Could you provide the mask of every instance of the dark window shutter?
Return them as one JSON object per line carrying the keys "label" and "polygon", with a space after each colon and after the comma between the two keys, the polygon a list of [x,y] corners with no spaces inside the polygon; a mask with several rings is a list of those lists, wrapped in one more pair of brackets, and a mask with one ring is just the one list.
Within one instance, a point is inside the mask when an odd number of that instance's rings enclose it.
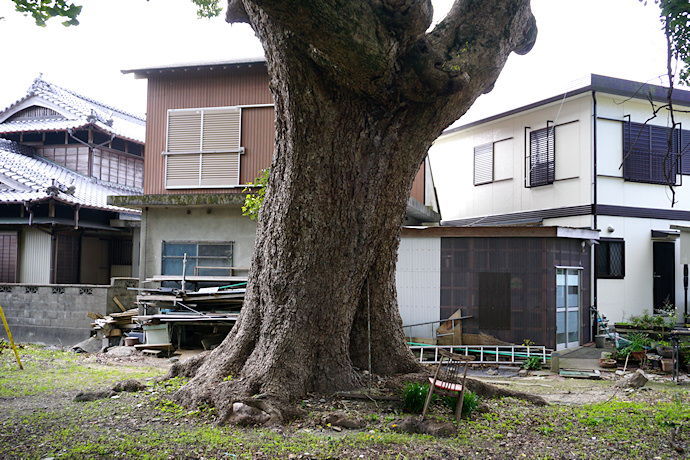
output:
{"label": "dark window shutter", "polygon": [[477,185],[489,183],[493,181],[493,164],[494,160],[493,149],[493,143],[489,143],[474,148],[474,185]]}
{"label": "dark window shutter", "polygon": [[17,282],[17,271],[18,249],[18,240],[16,232],[0,232],[0,282],[7,283],[13,283]]}
{"label": "dark window shutter", "polygon": [[624,180],[649,183],[675,185],[678,171],[678,153],[680,145],[680,134],[678,129],[673,132],[671,141],[671,153],[668,148],[668,137],[670,133],[670,128],[626,121],[624,128],[623,176]]}
{"label": "dark window shutter", "polygon": [[79,267],[80,253],[81,237],[77,235],[61,234],[57,235],[56,250],[56,261],[55,284],[79,284]]}
{"label": "dark window shutter", "polygon": [[529,181],[530,187],[534,187],[553,183],[555,174],[555,127],[548,127],[542,129],[530,132],[530,140]]}

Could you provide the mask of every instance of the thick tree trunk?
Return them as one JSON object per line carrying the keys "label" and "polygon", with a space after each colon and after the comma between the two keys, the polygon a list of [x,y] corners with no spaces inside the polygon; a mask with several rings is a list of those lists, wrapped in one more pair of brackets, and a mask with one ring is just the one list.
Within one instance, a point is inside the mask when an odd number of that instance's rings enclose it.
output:
{"label": "thick tree trunk", "polygon": [[[247,0],[240,5],[265,46],[276,108],[276,146],[264,204],[261,209],[247,295],[239,321],[222,345],[207,356],[174,368],[172,372],[195,376],[177,395],[186,405],[208,400],[229,417],[235,400],[262,408],[276,421],[282,420],[289,401],[308,392],[328,392],[351,389],[362,384],[355,368],[368,369],[380,374],[411,372],[418,368],[404,340],[396,299],[395,270],[400,231],[411,185],[431,143],[494,80],[501,68],[490,67],[488,80],[466,84],[468,92],[456,101],[446,99],[414,101],[402,94],[409,90],[407,79],[401,88],[374,83],[364,91],[360,87],[376,80],[365,75],[367,64],[357,73],[342,71],[335,63],[354,58],[350,48],[341,51],[348,56],[337,56],[337,49],[322,44],[330,54],[327,60],[306,38],[286,29],[281,1],[262,9]],[[386,48],[383,42],[362,47],[363,59],[372,48]],[[369,67],[379,73],[380,62],[373,60]],[[513,48],[500,51],[506,56]],[[390,78],[386,70],[380,78]]]}

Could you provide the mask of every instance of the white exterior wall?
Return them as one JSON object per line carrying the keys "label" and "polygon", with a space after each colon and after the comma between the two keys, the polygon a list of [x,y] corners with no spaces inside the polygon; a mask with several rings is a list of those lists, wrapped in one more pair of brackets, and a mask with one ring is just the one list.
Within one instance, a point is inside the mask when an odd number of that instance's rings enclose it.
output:
{"label": "white exterior wall", "polygon": [[[672,207],[670,189],[663,185],[631,182],[622,180],[623,142],[623,121],[628,114],[632,122],[644,123],[651,117],[651,107],[648,101],[632,100],[619,96],[600,95],[597,99],[599,120],[598,125],[598,184],[599,204],[676,211],[690,211],[690,176],[682,176],[683,185],[675,188],[677,203]],[[598,226],[601,230],[601,237],[623,238],[625,242],[625,279],[599,279],[599,308],[611,321],[623,321],[631,316],[653,311],[653,242],[651,238],[651,230],[671,230],[675,227],[689,227],[690,222],[669,220],[626,217],[598,216]],[[675,241],[675,290],[676,306],[683,310],[683,262],[681,257],[682,243],[680,238]],[[675,119],[686,129],[690,126],[690,115],[682,112],[686,107],[676,107]],[[660,111],[658,117],[647,124],[665,126],[668,121],[666,111]],[[617,120],[622,122],[605,120],[601,118]]]}
{"label": "white exterior wall", "polygon": [[28,227],[23,227],[21,233],[21,238],[19,252],[19,282],[27,284],[47,284],[50,282],[51,238],[49,234],[34,228]]}
{"label": "white exterior wall", "polygon": [[[591,202],[591,164],[589,160],[591,149],[592,94],[587,93],[577,97],[476,126],[438,138],[430,150],[429,155],[442,213],[445,220],[582,205]],[[525,137],[529,138],[528,126],[533,130],[545,128],[548,119],[556,124],[555,182],[551,185],[529,188],[525,187]],[[475,186],[473,182],[474,160],[474,147],[494,141],[494,182]]]}
{"label": "white exterior wall", "polygon": [[[440,320],[440,247],[441,239],[437,237],[402,237],[400,244],[396,272],[396,281],[399,309],[403,325],[417,324]],[[405,334],[415,337],[433,337],[433,332],[439,325],[435,324],[424,327],[405,328]]]}

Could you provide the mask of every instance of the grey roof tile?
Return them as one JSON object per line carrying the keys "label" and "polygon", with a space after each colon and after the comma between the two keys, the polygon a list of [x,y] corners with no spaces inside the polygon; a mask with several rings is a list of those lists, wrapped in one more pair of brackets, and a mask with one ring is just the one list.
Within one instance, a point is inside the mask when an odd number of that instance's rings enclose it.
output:
{"label": "grey roof tile", "polygon": [[64,130],[71,128],[77,129],[91,124],[108,133],[132,140],[143,144],[145,140],[145,119],[79,94],[75,92],[45,81],[40,77],[35,79],[25,96],[3,111],[4,114],[10,111],[19,104],[33,98],[41,99],[51,104],[62,108],[67,114],[67,119],[58,119],[22,120],[0,123],[0,133]]}
{"label": "grey roof tile", "polygon": [[44,200],[51,197],[62,202],[81,205],[85,207],[116,212],[138,213],[139,211],[128,208],[109,205],[107,199],[109,195],[141,195],[141,190],[136,188],[114,184],[87,177],[37,156],[32,156],[31,149],[14,142],[4,139],[0,139],[0,204],[19,203]]}

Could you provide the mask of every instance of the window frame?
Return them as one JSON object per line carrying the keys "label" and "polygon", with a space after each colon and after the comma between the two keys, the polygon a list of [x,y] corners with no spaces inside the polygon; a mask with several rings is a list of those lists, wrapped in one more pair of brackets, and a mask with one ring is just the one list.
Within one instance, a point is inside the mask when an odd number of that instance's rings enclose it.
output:
{"label": "window frame", "polygon": [[[600,238],[599,242],[596,246],[595,251],[596,256],[595,259],[596,279],[625,279],[625,240],[620,238]],[[620,244],[621,248],[621,254],[620,271],[616,273],[612,273],[611,266],[611,250],[610,248],[612,244]],[[606,257],[607,272],[602,274],[600,271],[600,258],[605,256],[602,253],[605,246],[607,248]]]}
{"label": "window frame", "polygon": [[[494,153],[494,142],[479,145],[474,147],[473,181],[475,186],[482,185],[494,182],[494,164],[495,158]],[[478,168],[478,157],[480,160],[480,165],[484,167]],[[488,165],[484,164],[488,161]],[[489,177],[486,177],[487,173]]]}
{"label": "window frame", "polygon": [[[241,145],[242,123],[242,106],[227,106],[223,107],[169,109],[167,113],[166,138],[166,149],[163,153],[165,165],[164,176],[165,190],[234,188],[240,186],[241,166],[241,156],[245,150]],[[221,124],[213,118],[226,116],[227,120],[221,120]]]}
{"label": "window frame", "polygon": [[[234,267],[234,254],[235,250],[233,241],[183,241],[175,240],[171,241],[161,240],[161,275],[175,276],[182,275],[182,273],[166,273],[165,266],[166,260],[172,259],[183,260],[185,255],[166,255],[166,245],[195,245],[196,252],[194,256],[187,255],[187,261],[193,260],[198,263],[192,264],[192,268],[197,267],[200,260],[222,260],[226,257],[216,256],[199,256],[199,250],[200,246],[230,246],[230,254],[227,258],[230,263],[226,266],[224,265],[218,266],[218,269],[229,269],[229,277]],[[194,275],[194,273],[185,273],[185,276],[218,276],[216,275]],[[212,266],[200,266],[207,268]],[[187,270],[190,269],[188,264]]]}
{"label": "window frame", "polygon": [[[546,127],[535,130],[531,130],[528,126],[524,129],[529,131],[529,146],[526,150],[525,167],[525,187],[531,188],[554,184],[555,180],[556,127],[548,121]],[[545,168],[546,173],[535,174],[535,167]],[[525,141],[528,142],[527,135]],[[535,148],[538,150],[534,153]]]}
{"label": "window frame", "polygon": [[[682,157],[682,148],[683,131],[680,127],[674,128],[672,136],[672,163],[668,181],[664,176],[663,170],[657,166],[660,161],[663,167],[668,150],[667,141],[669,127],[631,121],[629,115],[623,122],[623,150],[622,154],[623,176],[625,181],[662,185],[682,185],[677,177],[683,174]],[[686,131],[688,140],[690,140],[690,132]]]}

